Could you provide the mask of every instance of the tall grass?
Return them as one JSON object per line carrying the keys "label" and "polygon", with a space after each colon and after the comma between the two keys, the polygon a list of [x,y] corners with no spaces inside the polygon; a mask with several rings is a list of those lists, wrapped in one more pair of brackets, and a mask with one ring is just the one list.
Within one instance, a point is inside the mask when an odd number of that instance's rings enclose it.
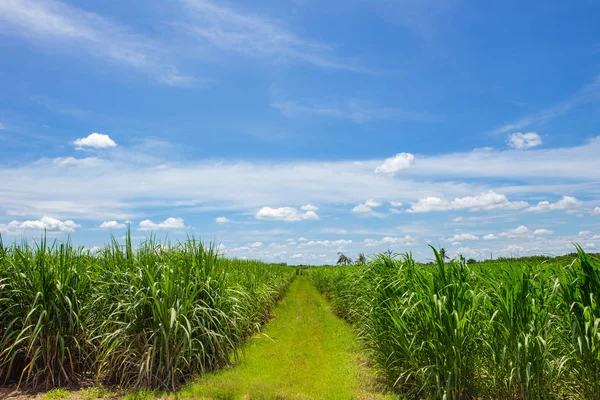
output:
{"label": "tall grass", "polygon": [[434,262],[427,265],[417,264],[410,254],[395,255],[383,254],[373,256],[365,266],[314,268],[306,273],[319,289],[332,298],[334,307],[340,315],[353,322],[370,349],[374,360],[391,385],[408,398],[466,399],[475,398],[515,398],[528,399],[567,398],[600,399],[600,308],[597,301],[600,291],[600,263],[577,247],[578,256],[568,263],[560,259],[537,259],[505,260],[468,265],[463,258],[447,261],[433,247]]}
{"label": "tall grass", "polygon": [[151,236],[137,248],[133,247],[128,233],[124,246],[114,239],[109,245],[94,253],[72,246],[69,242],[48,244],[45,239],[32,246],[25,242],[8,246],[0,245],[0,380],[34,386],[52,387],[74,382],[82,378],[94,378],[105,383],[139,387],[145,386],[173,389],[185,379],[223,365],[247,336],[258,329],[267,318],[269,310],[282,294],[294,275],[294,269],[251,261],[229,260],[222,257],[213,245],[205,245],[191,238],[178,244],[161,243]]}

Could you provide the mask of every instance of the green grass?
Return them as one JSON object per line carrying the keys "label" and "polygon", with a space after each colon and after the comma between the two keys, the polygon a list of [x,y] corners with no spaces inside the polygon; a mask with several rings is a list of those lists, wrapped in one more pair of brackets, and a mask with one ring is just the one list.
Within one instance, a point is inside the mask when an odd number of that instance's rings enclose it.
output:
{"label": "green grass", "polygon": [[305,271],[318,289],[331,297],[337,313],[353,323],[370,350],[372,357],[390,384],[409,398],[450,399],[485,398],[544,399],[549,398],[600,399],[600,261],[576,246],[578,252],[575,256],[558,258],[538,257],[469,263],[462,258],[448,261],[433,248],[434,262],[426,265],[416,263],[409,254],[396,255],[378,254],[367,265],[329,268],[315,268]]}
{"label": "green grass", "polygon": [[128,233],[124,245],[114,240],[95,254],[62,242],[47,243],[45,238],[33,246],[25,242],[4,247],[0,237],[0,383],[16,383],[28,387],[49,389],[77,383],[91,377],[104,384],[126,388],[153,388],[173,390],[190,378],[222,366],[247,337],[258,331],[295,274],[295,269],[253,261],[229,260],[218,253],[216,246],[203,244],[191,238],[181,243],[161,243],[151,237],[134,249]]}
{"label": "green grass", "polygon": [[254,336],[244,348],[244,355],[238,364],[229,369],[208,374],[178,393],[177,398],[214,399],[375,399],[385,397],[369,390],[373,378],[369,371],[360,366],[361,347],[350,325],[332,314],[327,301],[304,276],[299,276],[292,282],[288,294],[274,311],[274,320],[266,326],[264,331]]}
{"label": "green grass", "polygon": [[77,397],[82,400],[93,400],[107,398],[112,396],[111,391],[101,387],[90,387],[82,389],[77,393]]}
{"label": "green grass", "polygon": [[57,388],[59,389],[54,389],[48,392],[43,396],[43,400],[59,400],[66,399],[70,396],[70,392],[68,390],[61,388]]}

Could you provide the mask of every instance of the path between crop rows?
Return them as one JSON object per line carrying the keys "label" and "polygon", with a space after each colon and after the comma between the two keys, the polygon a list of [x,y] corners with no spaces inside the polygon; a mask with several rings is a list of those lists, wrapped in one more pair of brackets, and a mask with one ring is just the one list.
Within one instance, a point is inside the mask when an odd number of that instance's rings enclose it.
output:
{"label": "path between crop rows", "polygon": [[201,399],[391,399],[395,397],[377,393],[372,372],[362,363],[361,347],[350,325],[333,314],[326,299],[315,289],[306,277],[300,275],[292,283],[286,296],[274,311],[274,320],[267,324],[262,332],[254,336],[245,347],[245,353],[239,364],[229,369],[209,374],[182,390],[177,397]]}

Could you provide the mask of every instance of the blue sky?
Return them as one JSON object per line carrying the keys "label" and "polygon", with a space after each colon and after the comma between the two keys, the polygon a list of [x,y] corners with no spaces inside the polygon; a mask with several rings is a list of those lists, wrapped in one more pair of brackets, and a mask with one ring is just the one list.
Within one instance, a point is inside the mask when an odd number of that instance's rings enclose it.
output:
{"label": "blue sky", "polygon": [[5,240],[38,238],[44,227],[50,236],[92,248],[122,235],[129,223],[137,241],[152,232],[176,240],[191,235],[218,242],[228,256],[311,264],[334,263],[338,250],[350,254],[411,250],[419,260],[431,257],[427,242],[473,258],[571,252],[576,241],[592,252],[600,249],[600,61],[600,3],[592,1],[500,2],[406,0],[340,1],[319,2],[311,0],[237,2],[193,0],[131,2],[28,0],[0,0],[0,203],[0,232]]}

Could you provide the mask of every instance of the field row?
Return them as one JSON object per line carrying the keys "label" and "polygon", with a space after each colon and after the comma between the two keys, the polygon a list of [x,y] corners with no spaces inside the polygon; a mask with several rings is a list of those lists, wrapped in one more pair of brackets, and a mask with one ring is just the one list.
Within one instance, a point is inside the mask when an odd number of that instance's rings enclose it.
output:
{"label": "field row", "polygon": [[561,398],[600,399],[600,262],[577,247],[578,256],[555,258],[538,257],[513,260],[509,259],[469,264],[463,259],[448,261],[434,249],[435,262],[427,265],[415,263],[410,254],[396,255],[382,254],[372,258],[365,266],[310,268],[306,272],[318,289],[331,297],[336,311],[356,326],[371,351],[372,357],[391,385],[408,398],[466,399],[471,398],[519,398],[526,399]]}
{"label": "field row", "polygon": [[214,246],[206,246],[192,239],[173,245],[157,242],[151,238],[134,250],[129,235],[124,246],[116,241],[94,253],[66,244],[49,244],[43,241],[34,247],[26,243],[4,246],[0,243],[0,383],[17,383],[38,387],[54,387],[83,380],[94,380],[112,385],[141,387],[145,386],[172,389],[189,377],[223,365],[243,341],[266,321],[271,308],[282,295],[296,272],[293,268],[251,261],[229,260],[221,257]]}

